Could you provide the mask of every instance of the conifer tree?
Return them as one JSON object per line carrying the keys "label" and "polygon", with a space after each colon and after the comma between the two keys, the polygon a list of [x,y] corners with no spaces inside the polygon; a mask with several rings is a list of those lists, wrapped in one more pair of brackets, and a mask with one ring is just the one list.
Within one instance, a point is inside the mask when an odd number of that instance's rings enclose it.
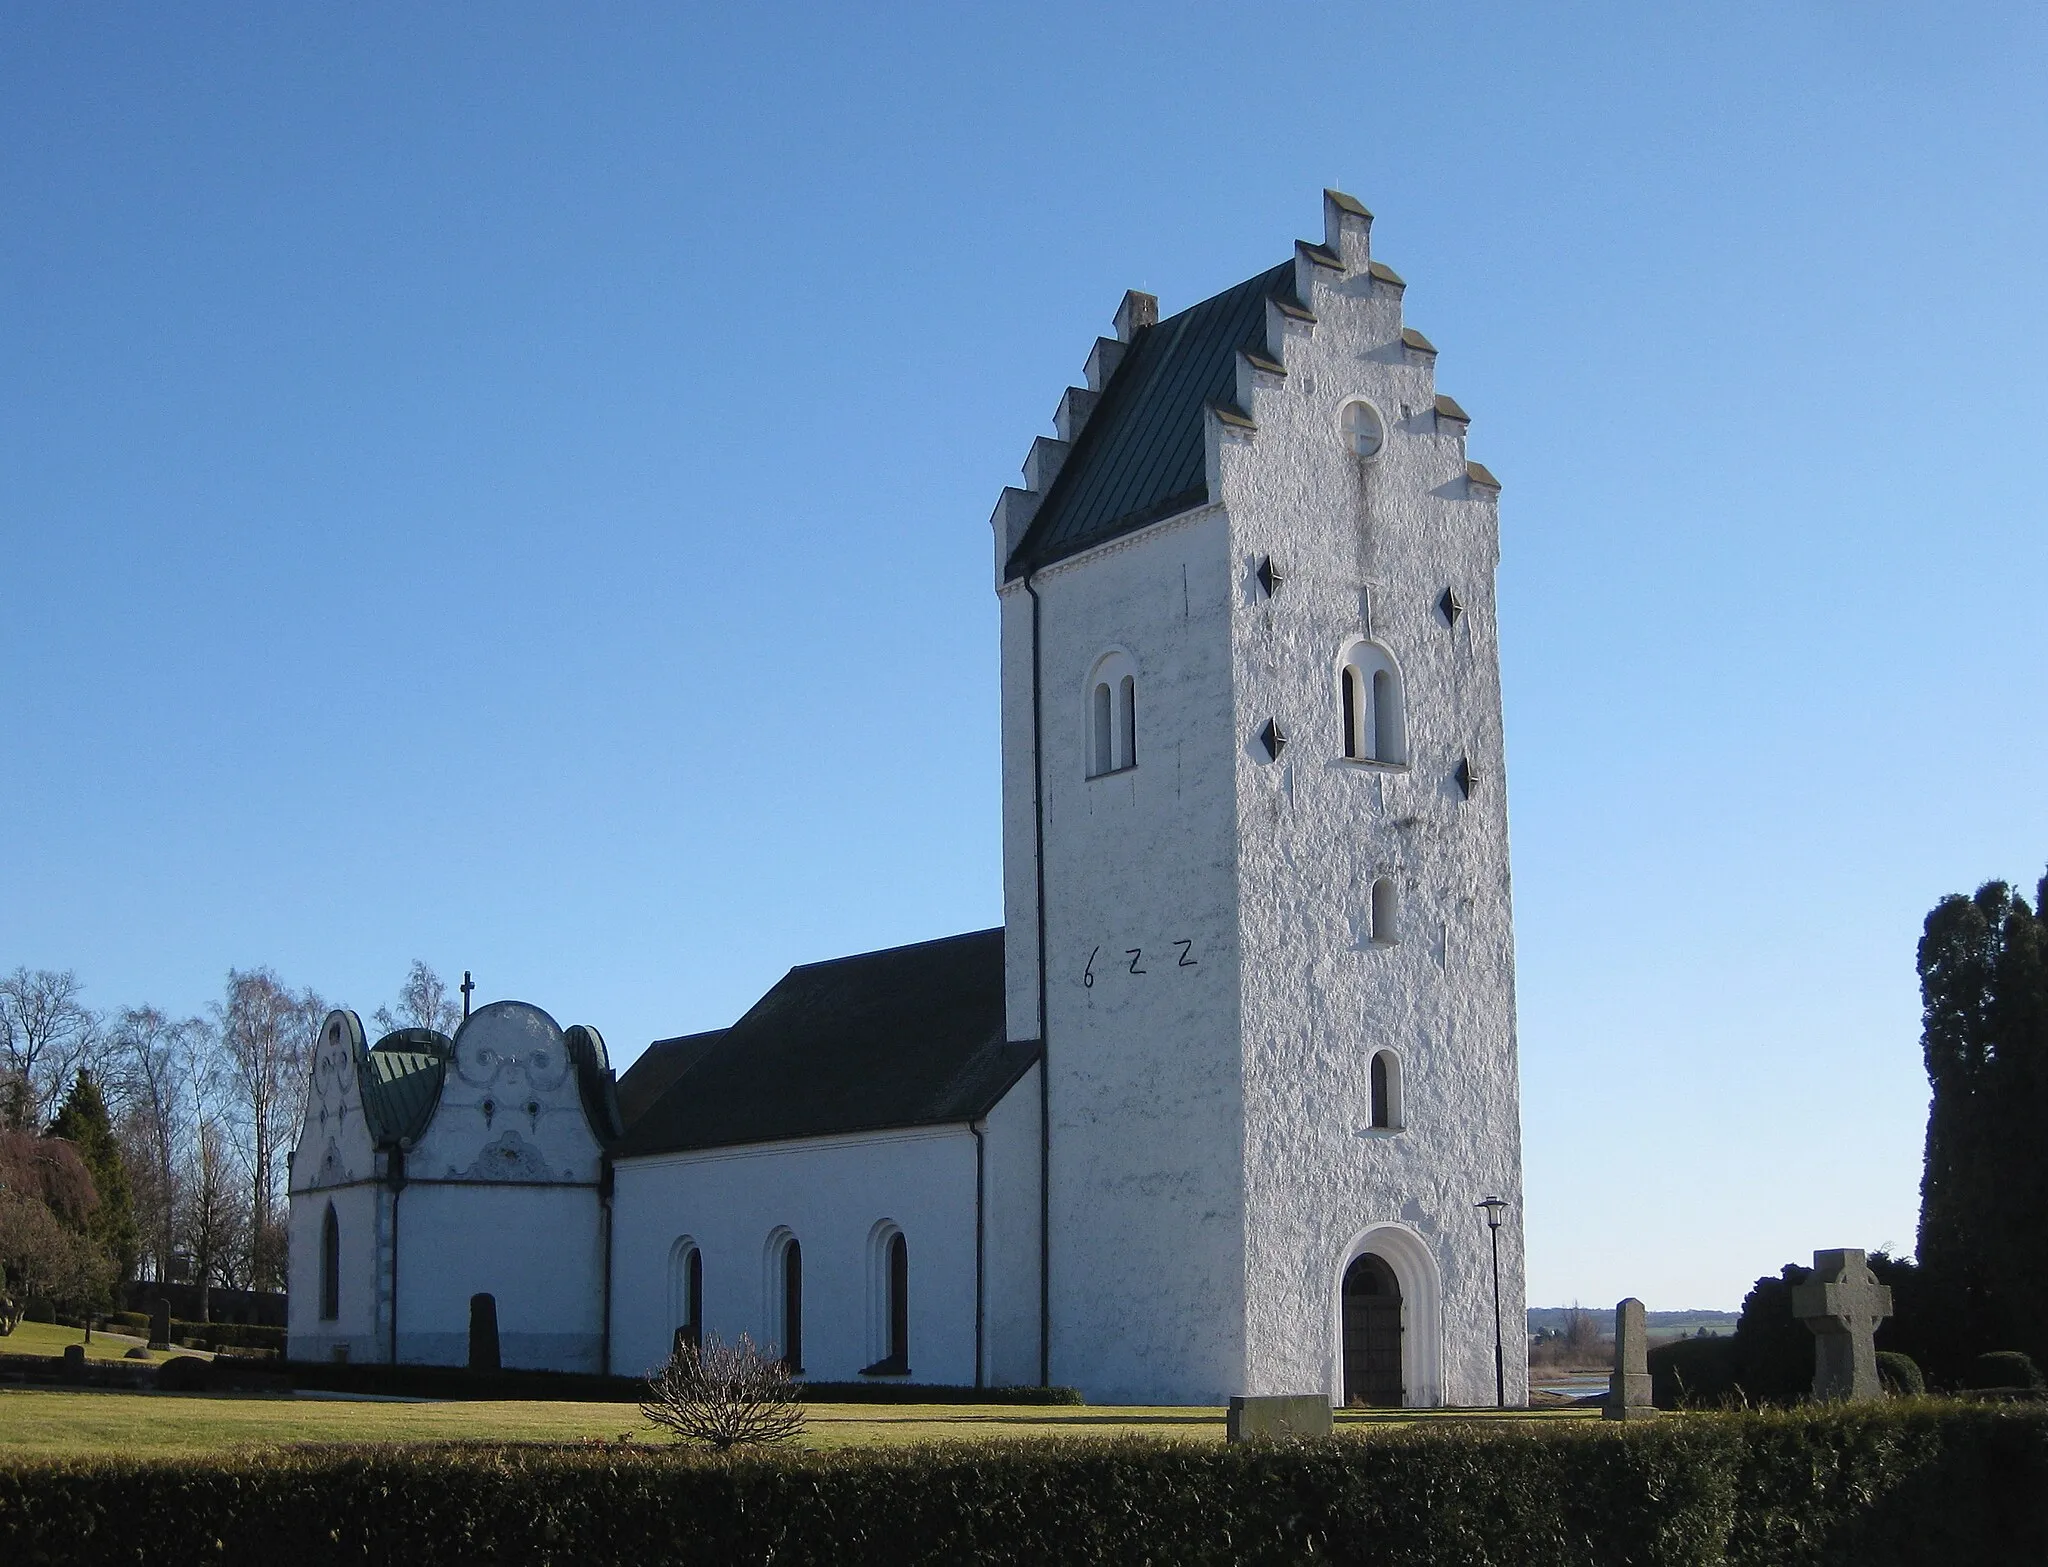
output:
{"label": "conifer tree", "polygon": [[48,1133],[73,1143],[91,1176],[99,1201],[83,1221],[84,1232],[114,1264],[120,1281],[132,1279],[141,1244],[127,1168],[99,1084],[90,1070],[80,1070]]}
{"label": "conifer tree", "polygon": [[[1918,1258],[1935,1286],[1946,1292],[1977,1348],[2017,1347],[2038,1355],[2048,1348],[2048,1266],[2041,1257],[2041,1238],[2048,1233],[2048,1146],[2041,1134],[2048,1103],[2048,933],[2027,901],[2002,882],[1992,882],[1971,898],[1948,896],[1929,914],[1918,955],[1924,1006],[1923,1050],[1932,1091],[1923,1178]],[[2048,877],[2038,895],[2048,901]]]}

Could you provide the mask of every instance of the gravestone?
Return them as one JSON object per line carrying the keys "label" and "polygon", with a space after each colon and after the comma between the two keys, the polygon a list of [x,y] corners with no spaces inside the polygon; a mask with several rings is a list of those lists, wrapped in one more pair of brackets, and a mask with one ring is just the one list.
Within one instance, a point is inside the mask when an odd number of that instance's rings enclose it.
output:
{"label": "gravestone", "polygon": [[468,1366],[471,1371],[497,1371],[501,1369],[499,1333],[494,1296],[488,1293],[480,1293],[471,1297]]}
{"label": "gravestone", "polygon": [[159,1297],[152,1315],[148,1348],[167,1351],[170,1347],[171,1323],[171,1307],[167,1298]]}
{"label": "gravestone", "polygon": [[65,1346],[63,1352],[63,1377],[66,1382],[83,1382],[85,1378],[85,1351],[82,1343]]}
{"label": "gravestone", "polygon": [[1603,1410],[1604,1418],[1619,1420],[1643,1420],[1655,1417],[1651,1378],[1647,1363],[1647,1330],[1645,1307],[1639,1299],[1627,1298],[1618,1303],[1615,1315],[1615,1367],[1610,1379],[1610,1391]]}
{"label": "gravestone", "polygon": [[1227,1442],[1236,1443],[1259,1440],[1297,1440],[1330,1436],[1334,1427],[1330,1398],[1321,1394],[1231,1397],[1226,1422]]}
{"label": "gravestone", "polygon": [[1831,1402],[1877,1399],[1882,1396],[1874,1343],[1875,1329],[1892,1311],[1891,1291],[1876,1281],[1860,1248],[1815,1251],[1813,1280],[1792,1290],[1793,1315],[1805,1321],[1817,1340],[1812,1396],[1816,1401]]}

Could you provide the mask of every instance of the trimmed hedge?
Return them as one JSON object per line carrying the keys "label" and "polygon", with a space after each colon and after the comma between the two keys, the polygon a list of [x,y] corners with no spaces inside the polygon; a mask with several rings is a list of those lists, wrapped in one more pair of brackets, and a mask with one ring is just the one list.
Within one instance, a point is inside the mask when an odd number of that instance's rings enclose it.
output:
{"label": "trimmed hedge", "polygon": [[1889,1567],[1949,1561],[1991,1567],[2048,1560],[2048,1411],[1919,1402],[1857,1411],[1688,1416],[1620,1430],[1597,1421],[1428,1421],[1315,1443],[1226,1447],[1178,1442],[1041,1441],[730,1458],[620,1444],[309,1449],[174,1462],[50,1461],[0,1467],[0,1559],[12,1563],[291,1563],[295,1567],[366,1561],[437,1567],[483,1564],[889,1564],[950,1563],[1173,1564],[1353,1563],[1405,1567],[1496,1563]]}
{"label": "trimmed hedge", "polygon": [[2005,1350],[1982,1353],[1974,1358],[1963,1383],[1972,1390],[2041,1390],[2045,1384],[2042,1375],[2028,1355],[2021,1351]]}

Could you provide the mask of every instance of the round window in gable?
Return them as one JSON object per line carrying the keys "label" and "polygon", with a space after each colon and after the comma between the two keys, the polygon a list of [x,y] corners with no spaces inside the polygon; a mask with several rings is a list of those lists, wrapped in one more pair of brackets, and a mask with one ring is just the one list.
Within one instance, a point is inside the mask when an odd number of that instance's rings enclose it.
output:
{"label": "round window in gable", "polygon": [[1353,401],[1344,406],[1341,418],[1342,427],[1347,445],[1355,456],[1368,460],[1377,457],[1384,447],[1385,425],[1376,409],[1365,401]]}

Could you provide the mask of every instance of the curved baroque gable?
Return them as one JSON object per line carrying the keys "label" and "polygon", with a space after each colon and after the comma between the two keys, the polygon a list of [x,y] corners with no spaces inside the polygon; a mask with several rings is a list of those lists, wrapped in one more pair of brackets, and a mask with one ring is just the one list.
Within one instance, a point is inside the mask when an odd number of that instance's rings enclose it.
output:
{"label": "curved baroque gable", "polygon": [[336,1008],[323,1020],[313,1054],[304,1121],[291,1163],[291,1186],[295,1191],[344,1185],[373,1176],[374,1143],[363,1112],[362,1082],[366,1045],[361,1021],[353,1011]]}
{"label": "curved baroque gable", "polygon": [[421,1180],[486,1180],[516,1182],[594,1182],[599,1177],[602,1143],[586,1109],[584,1089],[569,1035],[542,1009],[523,1002],[501,1001],[477,1009],[456,1032],[452,1058],[435,1112],[408,1160],[411,1173]]}

